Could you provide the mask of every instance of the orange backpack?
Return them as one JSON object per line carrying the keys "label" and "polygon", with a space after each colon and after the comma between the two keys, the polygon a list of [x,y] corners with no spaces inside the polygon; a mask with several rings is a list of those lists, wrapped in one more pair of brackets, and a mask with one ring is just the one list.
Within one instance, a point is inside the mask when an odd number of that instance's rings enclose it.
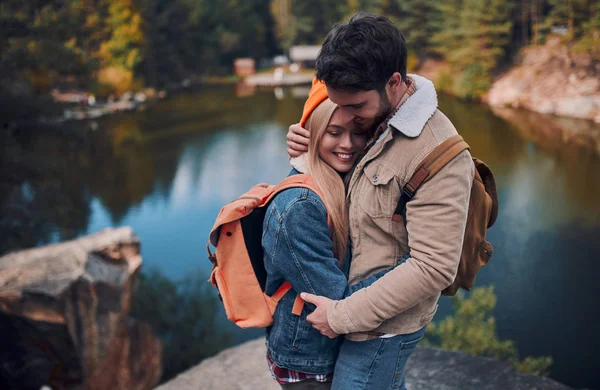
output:
{"label": "orange backpack", "polygon": [[[266,271],[264,266],[262,242],[263,224],[267,206],[276,194],[288,188],[299,187],[307,188],[321,196],[311,177],[306,174],[296,174],[288,177],[277,185],[258,184],[237,199],[222,208],[211,231],[207,248],[209,260],[214,264],[209,281],[217,288],[228,318],[242,328],[265,327],[272,324],[274,311],[279,301],[291,288],[290,283],[284,282],[272,296],[265,295]],[[297,295],[292,313],[299,316],[305,302]],[[217,249],[211,254],[210,243]]]}

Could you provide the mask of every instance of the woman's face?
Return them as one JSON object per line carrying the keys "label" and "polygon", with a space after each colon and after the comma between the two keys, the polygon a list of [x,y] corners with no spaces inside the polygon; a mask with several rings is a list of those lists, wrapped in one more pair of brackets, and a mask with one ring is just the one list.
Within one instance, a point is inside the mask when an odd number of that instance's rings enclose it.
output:
{"label": "woman's face", "polygon": [[359,128],[353,120],[351,116],[346,116],[347,121],[343,121],[343,117],[340,110],[336,109],[325,131],[318,147],[319,155],[323,161],[340,173],[346,173],[353,167],[354,163],[366,145],[367,139],[367,133]]}

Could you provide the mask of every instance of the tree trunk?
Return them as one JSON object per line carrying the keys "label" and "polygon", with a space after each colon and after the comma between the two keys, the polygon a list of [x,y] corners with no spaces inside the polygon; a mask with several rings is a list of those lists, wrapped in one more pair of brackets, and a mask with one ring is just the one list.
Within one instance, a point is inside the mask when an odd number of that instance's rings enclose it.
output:
{"label": "tree trunk", "polygon": [[527,0],[522,0],[521,17],[521,45],[526,45],[528,42],[528,24],[527,26],[528,18],[528,11],[529,9]]}
{"label": "tree trunk", "polygon": [[568,0],[568,27],[569,39],[572,40],[575,38],[574,35],[574,15],[573,2],[572,0]]}
{"label": "tree trunk", "polygon": [[532,0],[531,3],[531,10],[530,14],[532,29],[532,43],[535,45],[539,44],[538,43],[539,36],[538,29],[538,0]]}

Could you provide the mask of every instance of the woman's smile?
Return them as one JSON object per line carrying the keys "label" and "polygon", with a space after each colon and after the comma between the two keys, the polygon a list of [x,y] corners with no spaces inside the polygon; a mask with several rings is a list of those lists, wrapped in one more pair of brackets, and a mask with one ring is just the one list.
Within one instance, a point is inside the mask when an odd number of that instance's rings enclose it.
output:
{"label": "woman's smile", "polygon": [[342,153],[334,152],[333,154],[337,156],[340,161],[345,162],[352,162],[355,154],[354,152],[352,153]]}
{"label": "woman's smile", "polygon": [[359,129],[355,123],[351,120],[344,120],[339,109],[336,109],[319,143],[319,154],[322,160],[339,173],[345,173],[351,170],[355,161],[359,156],[358,152],[365,147],[367,139],[367,133]]}

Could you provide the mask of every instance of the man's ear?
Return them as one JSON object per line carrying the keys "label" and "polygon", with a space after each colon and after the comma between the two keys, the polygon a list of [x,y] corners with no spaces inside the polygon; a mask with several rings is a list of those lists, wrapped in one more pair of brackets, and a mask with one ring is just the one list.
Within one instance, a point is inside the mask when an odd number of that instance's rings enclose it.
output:
{"label": "man's ear", "polygon": [[394,72],[388,81],[388,87],[392,93],[395,92],[401,87],[402,83],[402,77],[399,72]]}

